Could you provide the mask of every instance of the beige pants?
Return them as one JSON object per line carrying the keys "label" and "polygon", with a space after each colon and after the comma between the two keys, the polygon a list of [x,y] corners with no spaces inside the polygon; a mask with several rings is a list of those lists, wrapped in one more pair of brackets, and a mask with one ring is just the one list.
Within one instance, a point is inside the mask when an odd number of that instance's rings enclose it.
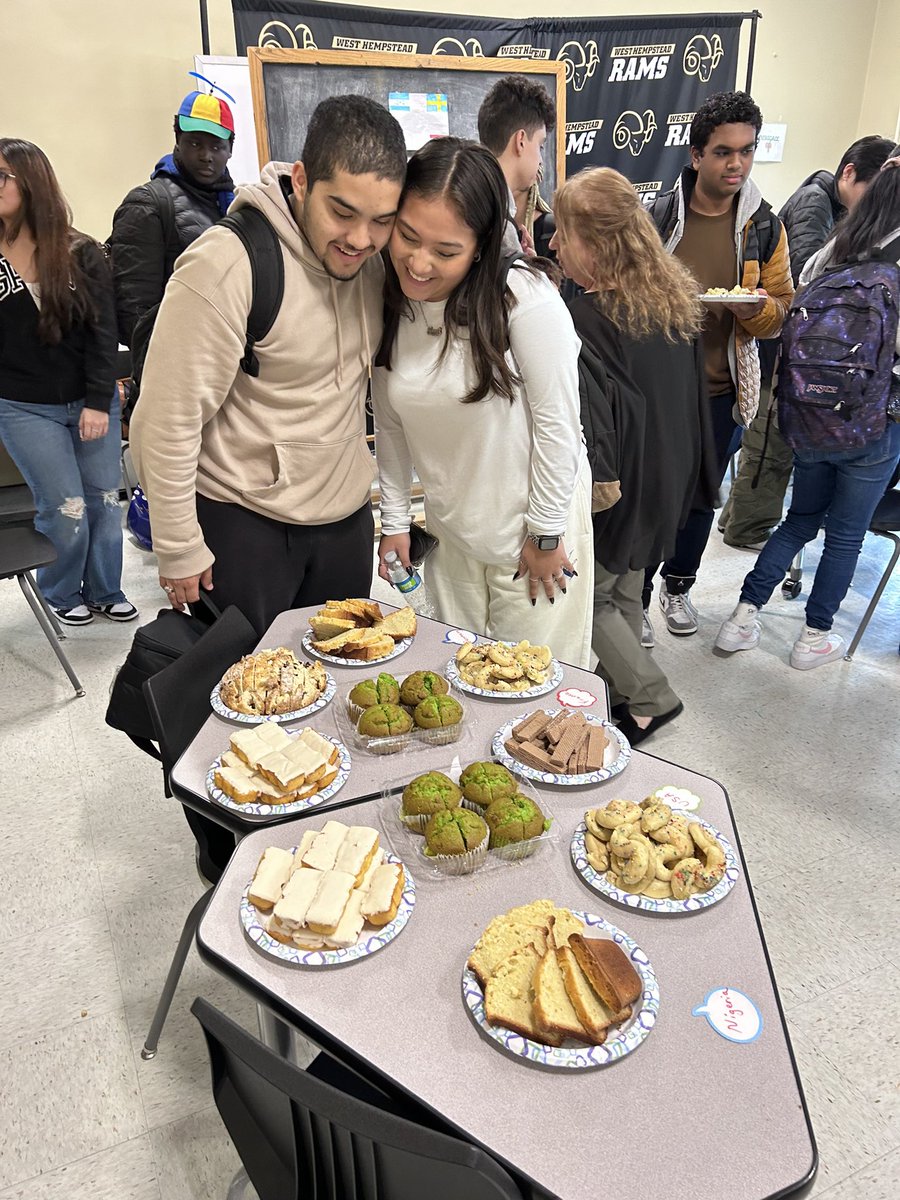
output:
{"label": "beige pants", "polygon": [[651,717],[664,714],[677,706],[679,699],[672,689],[650,650],[641,646],[642,610],[641,596],[644,580],[644,570],[632,571],[620,576],[612,575],[596,562],[595,569],[592,645],[598,659],[596,671],[608,684],[611,706],[627,702],[629,711],[635,715]]}
{"label": "beige pants", "polygon": [[566,550],[577,571],[577,577],[567,581],[567,594],[557,593],[552,606],[543,592],[531,606],[527,577],[512,581],[518,565],[517,558],[500,565],[484,564],[453,546],[436,523],[426,515],[426,527],[440,539],[440,546],[427,558],[423,574],[428,595],[434,605],[438,620],[486,636],[510,642],[525,640],[550,646],[556,659],[590,670],[590,659],[594,557],[589,495],[580,485],[572,507],[565,537]]}

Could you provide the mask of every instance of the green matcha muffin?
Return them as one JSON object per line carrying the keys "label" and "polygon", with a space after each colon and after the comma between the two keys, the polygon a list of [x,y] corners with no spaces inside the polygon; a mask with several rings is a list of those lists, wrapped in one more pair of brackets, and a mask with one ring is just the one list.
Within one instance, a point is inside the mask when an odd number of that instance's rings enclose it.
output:
{"label": "green matcha muffin", "polygon": [[449,686],[446,680],[438,673],[426,670],[414,672],[403,681],[400,692],[400,702],[413,708],[428,697],[448,695]]}
{"label": "green matcha muffin", "polygon": [[377,704],[388,704],[397,705],[400,701],[400,688],[398,682],[392,675],[385,673],[380,673],[377,678],[364,680],[357,684],[349,693],[349,701],[360,708],[369,708]]}
{"label": "green matcha muffin", "polygon": [[409,828],[423,832],[428,819],[436,813],[458,807],[461,797],[461,790],[447,775],[437,771],[432,771],[415,778],[407,785],[402,794],[401,817]]}
{"label": "green matcha muffin", "polygon": [[541,835],[547,826],[544,815],[534,802],[521,793],[494,801],[485,811],[484,818],[490,830],[490,849],[498,849],[518,843],[526,842]]}
{"label": "green matcha muffin", "polygon": [[444,695],[430,697],[419,702],[415,707],[413,717],[417,726],[424,729],[433,729],[444,728],[458,724],[462,720],[463,710],[461,705],[455,698]]}
{"label": "green matcha muffin", "polygon": [[438,868],[450,874],[465,874],[474,870],[483,862],[487,852],[489,837],[488,827],[479,815],[468,809],[456,808],[437,813],[430,818],[425,828],[425,855],[434,861]]}
{"label": "green matcha muffin", "polygon": [[487,808],[495,801],[516,794],[518,787],[515,777],[501,764],[489,761],[471,763],[460,775],[459,784],[466,800],[483,808]]}
{"label": "green matcha muffin", "polygon": [[370,737],[381,738],[393,737],[407,733],[412,729],[413,722],[408,713],[397,704],[381,703],[367,708],[360,718],[357,727],[360,734]]}

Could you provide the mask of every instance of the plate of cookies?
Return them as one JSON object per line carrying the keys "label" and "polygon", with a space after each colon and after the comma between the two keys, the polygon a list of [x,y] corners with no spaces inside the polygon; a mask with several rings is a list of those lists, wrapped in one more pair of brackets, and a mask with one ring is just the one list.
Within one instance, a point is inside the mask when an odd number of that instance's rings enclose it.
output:
{"label": "plate of cookies", "polygon": [[282,816],[320,805],[338,793],[349,777],[351,765],[350,751],[337,739],[308,728],[288,732],[275,722],[266,723],[237,731],[231,736],[229,749],[212,762],[206,777],[207,793],[213,801],[244,815],[263,817]]}
{"label": "plate of cookies", "polygon": [[264,721],[290,722],[308,716],[326,706],[334,696],[336,688],[335,680],[319,662],[302,662],[286,646],[273,649],[265,649],[244,657],[228,669],[211,693],[210,703],[217,715],[242,724],[257,724]]}
{"label": "plate of cookies", "polygon": [[546,899],[516,907],[491,921],[469,955],[462,979],[463,1001],[476,1024],[494,1042],[514,1056],[549,1068],[586,1069],[610,1065],[632,1052],[646,1039],[657,1021],[660,998],[658,983],[646,953],[628,936],[604,918],[582,911],[561,908]]}
{"label": "plate of cookies", "polygon": [[468,643],[461,645],[454,658],[447,663],[445,674],[449,682],[460,690],[470,694],[492,698],[510,698],[514,699],[536,697],[552,691],[563,681],[563,667],[553,658],[549,645],[533,646],[527,640],[514,644],[499,642]]}
{"label": "plate of cookies", "polygon": [[412,644],[416,631],[416,613],[411,607],[397,609],[385,615],[378,603],[370,599],[351,599],[342,601],[327,601],[315,616],[309,618],[310,630],[302,638],[302,646],[309,654],[339,666],[365,666],[390,660],[405,652]]}
{"label": "plate of cookies", "polygon": [[492,740],[492,755],[507,768],[536,782],[564,786],[579,786],[597,784],[621,772],[630,761],[631,749],[625,736],[616,726],[594,715],[565,709],[539,710],[513,718],[497,731]]}
{"label": "plate of cookies", "polygon": [[338,821],[329,821],[319,830],[307,830],[298,846],[288,850],[277,847],[266,848],[240,902],[240,919],[246,935],[261,952],[286,964],[309,967],[341,965],[370,956],[389,944],[407,924],[415,904],[415,883],[401,861],[380,847],[378,830],[363,826],[348,826]]}
{"label": "plate of cookies", "polygon": [[604,806],[587,811],[572,838],[570,850],[575,868],[587,885],[612,901],[631,908],[660,913],[687,913],[710,907],[725,898],[736,883],[740,872],[735,852],[726,839],[707,822],[674,810],[653,795],[638,804],[617,798]]}

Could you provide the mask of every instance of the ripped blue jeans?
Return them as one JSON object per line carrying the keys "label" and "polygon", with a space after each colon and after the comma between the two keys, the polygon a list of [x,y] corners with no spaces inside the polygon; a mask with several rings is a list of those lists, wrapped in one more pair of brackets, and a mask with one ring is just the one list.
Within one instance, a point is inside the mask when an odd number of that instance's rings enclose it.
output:
{"label": "ripped blue jeans", "polygon": [[49,538],[57,552],[57,561],[37,571],[37,582],[50,607],[65,610],[81,604],[107,605],[124,601],[121,585],[123,538],[119,500],[121,427],[118,395],[111,402],[108,433],[102,438],[83,442],[78,434],[83,401],[64,404],[29,404],[0,399],[0,437],[32,492],[37,512],[35,527]]}

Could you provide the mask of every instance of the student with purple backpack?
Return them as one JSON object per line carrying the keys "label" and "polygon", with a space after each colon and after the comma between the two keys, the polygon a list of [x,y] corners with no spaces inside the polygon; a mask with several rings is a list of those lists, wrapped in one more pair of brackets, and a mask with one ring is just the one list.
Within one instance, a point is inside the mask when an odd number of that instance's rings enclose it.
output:
{"label": "student with purple backpack", "polygon": [[806,608],[806,623],[790,654],[791,667],[810,670],[844,655],[844,640],[831,632],[834,617],[850,585],[867,528],[900,458],[900,331],[897,326],[900,289],[900,145],[853,211],[837,228],[835,236],[805,267],[783,334],[783,355],[777,393],[780,431],[794,452],[794,485],[790,509],[744,580],[738,605],[720,629],[714,646],[725,652],[754,649],[760,638],[759,612],[781,581],[798,551],[825,527],[824,548]]}

